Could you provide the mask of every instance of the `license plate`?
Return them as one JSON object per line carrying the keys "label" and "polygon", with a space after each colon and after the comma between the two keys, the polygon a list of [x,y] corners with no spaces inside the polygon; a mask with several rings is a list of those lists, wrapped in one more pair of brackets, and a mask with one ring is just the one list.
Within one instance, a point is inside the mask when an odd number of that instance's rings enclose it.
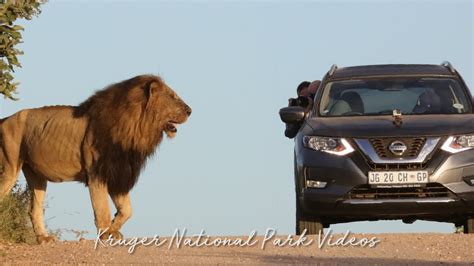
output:
{"label": "license plate", "polygon": [[378,171],[376,172],[369,172],[368,179],[369,184],[374,185],[394,185],[415,184],[423,184],[428,183],[429,176],[427,171]]}

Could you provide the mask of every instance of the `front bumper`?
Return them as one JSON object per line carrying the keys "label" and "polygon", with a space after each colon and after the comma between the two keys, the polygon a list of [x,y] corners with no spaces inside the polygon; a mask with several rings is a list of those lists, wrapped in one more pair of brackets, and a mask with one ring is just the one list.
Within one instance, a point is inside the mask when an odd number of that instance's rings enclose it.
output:
{"label": "front bumper", "polygon": [[[368,186],[367,174],[370,168],[361,155],[355,152],[349,156],[340,157],[303,148],[299,150],[296,163],[297,171],[297,182],[299,201],[300,205],[304,211],[332,223],[350,221],[388,219],[400,219],[409,218],[446,221],[456,221],[467,216],[474,216],[474,187],[462,179],[467,176],[474,176],[474,149],[455,154],[451,154],[438,150],[424,169],[430,173],[430,183],[444,187],[448,193],[439,197],[432,197],[357,199],[349,197],[350,192],[361,186]],[[309,188],[305,186],[307,180],[328,182],[326,188]]]}

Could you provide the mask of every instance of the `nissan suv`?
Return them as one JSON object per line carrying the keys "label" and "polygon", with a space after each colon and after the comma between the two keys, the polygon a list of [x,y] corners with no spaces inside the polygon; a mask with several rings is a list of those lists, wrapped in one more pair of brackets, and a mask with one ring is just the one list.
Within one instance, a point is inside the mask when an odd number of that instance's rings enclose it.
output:
{"label": "nissan suv", "polygon": [[282,121],[288,124],[302,124],[295,138],[294,163],[296,214],[296,234],[315,234],[332,224],[366,220],[401,219],[406,223],[422,220],[454,223],[458,227],[463,225],[465,233],[474,233],[474,123],[473,104],[470,92],[459,73],[447,61],[440,65],[376,65],[339,68],[333,65],[321,82],[311,108],[292,106],[281,109],[279,114]]}

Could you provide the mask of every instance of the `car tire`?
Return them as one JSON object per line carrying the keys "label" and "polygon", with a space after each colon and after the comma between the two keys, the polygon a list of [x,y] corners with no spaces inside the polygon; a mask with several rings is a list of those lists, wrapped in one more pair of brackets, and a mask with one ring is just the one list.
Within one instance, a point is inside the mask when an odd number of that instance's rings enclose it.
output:
{"label": "car tire", "polygon": [[297,198],[296,200],[296,235],[301,235],[306,229],[306,235],[311,235],[322,234],[324,229],[323,224],[320,220],[314,217],[305,214],[301,208]]}
{"label": "car tire", "polygon": [[474,234],[474,218],[468,218],[465,220],[464,227],[464,233],[467,234]]}
{"label": "car tire", "polygon": [[296,161],[296,155],[294,152],[294,167],[295,187],[295,191],[296,213],[296,235],[301,235],[306,229],[306,235],[312,235],[322,233],[324,229],[323,224],[321,221],[309,215],[305,214],[301,207],[299,202],[298,197],[300,190],[298,183]]}

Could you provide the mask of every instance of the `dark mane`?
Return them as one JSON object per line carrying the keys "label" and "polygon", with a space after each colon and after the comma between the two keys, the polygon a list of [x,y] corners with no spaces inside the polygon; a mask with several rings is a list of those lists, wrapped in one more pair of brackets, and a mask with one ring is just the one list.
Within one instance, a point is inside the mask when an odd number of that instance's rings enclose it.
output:
{"label": "dark mane", "polygon": [[97,92],[77,107],[74,113],[76,117],[87,117],[89,124],[85,142],[92,147],[93,153],[89,163],[86,158],[85,163],[92,166],[91,173],[88,173],[89,178],[98,178],[107,184],[110,193],[125,193],[131,190],[137,181],[140,173],[149,157],[153,154],[163,137],[163,128],[164,122],[159,115],[159,106],[148,107],[148,88],[151,83],[155,82],[163,86],[163,81],[158,76],[148,75],[143,75],[111,85]]}

